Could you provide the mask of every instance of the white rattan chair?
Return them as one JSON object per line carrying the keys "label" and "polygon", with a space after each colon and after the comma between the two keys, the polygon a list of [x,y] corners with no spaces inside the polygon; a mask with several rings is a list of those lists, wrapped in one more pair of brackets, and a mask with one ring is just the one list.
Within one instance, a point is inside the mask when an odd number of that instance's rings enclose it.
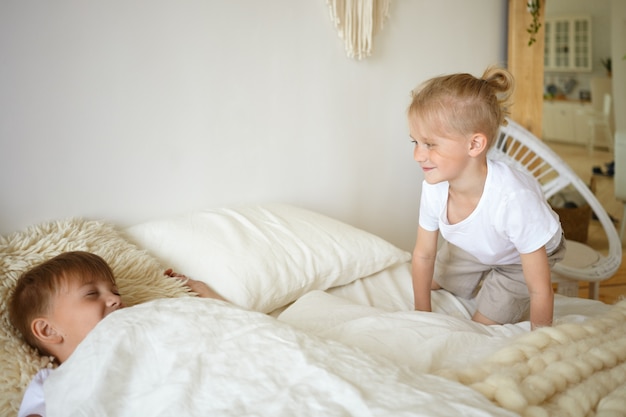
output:
{"label": "white rattan chair", "polygon": [[614,194],[617,200],[621,201],[623,205],[623,210],[622,217],[620,221],[620,231],[619,235],[622,242],[623,242],[626,231],[626,173],[625,169],[626,165],[626,130],[618,130],[615,135],[614,168]]}
{"label": "white rattan chair", "polygon": [[565,187],[571,186],[581,195],[591,208],[604,229],[608,242],[608,254],[603,254],[587,245],[579,242],[568,240],[566,258],[555,265],[552,271],[552,280],[558,284],[557,293],[574,296],[578,296],[578,281],[589,281],[589,298],[598,299],[599,282],[607,279],[614,275],[622,261],[622,245],[616,229],[609,215],[590,189],[574,171],[548,146],[526,129],[508,118],[508,124],[501,127],[495,144],[489,152],[491,158],[505,161],[533,175],[539,181],[547,200]]}

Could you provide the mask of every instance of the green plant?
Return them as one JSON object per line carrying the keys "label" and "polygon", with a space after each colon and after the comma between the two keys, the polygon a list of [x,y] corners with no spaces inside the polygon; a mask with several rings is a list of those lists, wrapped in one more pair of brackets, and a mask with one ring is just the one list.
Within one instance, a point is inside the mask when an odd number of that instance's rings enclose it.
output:
{"label": "green plant", "polygon": [[526,31],[530,34],[528,46],[530,46],[537,41],[535,36],[538,32],[542,24],[539,22],[540,10],[540,0],[527,0],[527,8],[533,19]]}
{"label": "green plant", "polygon": [[610,73],[612,70],[612,62],[611,57],[609,57],[605,59],[600,60],[602,61],[601,62],[606,71]]}

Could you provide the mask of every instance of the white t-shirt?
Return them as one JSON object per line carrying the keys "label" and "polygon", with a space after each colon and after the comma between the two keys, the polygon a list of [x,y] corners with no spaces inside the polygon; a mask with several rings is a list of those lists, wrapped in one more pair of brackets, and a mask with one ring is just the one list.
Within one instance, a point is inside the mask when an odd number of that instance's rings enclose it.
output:
{"label": "white t-shirt", "polygon": [[52,371],[52,369],[44,368],[37,373],[28,386],[24,394],[18,413],[18,417],[25,417],[31,414],[36,414],[46,417],[43,383]]}
{"label": "white t-shirt", "polygon": [[443,238],[474,256],[485,265],[502,265],[517,264],[521,262],[519,255],[533,252],[545,245],[548,254],[554,251],[560,243],[562,231],[558,216],[549,206],[537,181],[528,174],[512,167],[503,162],[487,160],[488,171],[483,193],[477,206],[467,218],[460,222],[452,225],[447,222],[448,181],[435,184],[423,182],[419,218],[419,223],[422,228],[431,231],[439,230]]}

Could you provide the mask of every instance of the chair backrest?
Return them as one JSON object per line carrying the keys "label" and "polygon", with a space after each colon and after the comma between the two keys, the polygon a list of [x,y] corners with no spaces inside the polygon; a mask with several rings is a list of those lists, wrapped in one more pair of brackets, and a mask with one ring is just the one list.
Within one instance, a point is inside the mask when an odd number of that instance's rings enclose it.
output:
{"label": "chair backrest", "polygon": [[594,111],[598,112],[602,112],[603,106],[604,95],[608,93],[610,94],[612,90],[612,79],[608,77],[592,77],[590,80],[591,106]]}
{"label": "chair backrest", "polygon": [[606,117],[608,121],[610,116],[611,111],[612,99],[611,94],[606,93],[604,96],[603,113],[605,117]]}
{"label": "chair backrest", "polygon": [[574,171],[547,145],[525,128],[508,118],[507,125],[501,127],[495,142],[489,153],[490,158],[504,161],[509,164],[529,173],[539,182],[547,200],[565,187],[571,186],[580,194],[589,205],[602,225],[609,243],[608,256],[601,256],[601,261],[592,268],[572,268],[559,264],[553,269],[566,276],[587,281],[599,281],[608,278],[614,274],[621,264],[622,252],[621,240],[609,215],[590,189]]}

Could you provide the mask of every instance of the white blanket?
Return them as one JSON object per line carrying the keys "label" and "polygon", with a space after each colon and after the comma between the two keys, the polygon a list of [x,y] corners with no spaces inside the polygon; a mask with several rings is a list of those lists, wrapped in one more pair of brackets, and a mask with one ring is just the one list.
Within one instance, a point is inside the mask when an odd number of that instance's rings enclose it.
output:
{"label": "white blanket", "polygon": [[505,345],[511,336],[526,333],[529,327],[528,321],[515,325],[487,326],[473,322],[468,318],[462,317],[465,312],[454,296],[445,292],[433,293],[433,305],[436,310],[447,310],[452,313],[458,303],[456,315],[428,313],[412,311],[388,311],[374,307],[358,305],[348,300],[319,291],[313,291],[302,297],[280,315],[279,319],[309,333],[355,346],[369,353],[387,358],[400,365],[409,365],[414,372],[433,372],[439,369],[460,366],[481,360]]}
{"label": "white blanket", "polygon": [[[555,303],[555,325],[530,332],[528,321],[512,325],[487,326],[472,322],[464,304],[445,291],[433,292],[433,309],[447,314],[407,311],[391,311],[376,307],[356,304],[350,300],[316,290],[304,296],[280,314],[279,319],[310,333],[357,347],[370,354],[391,360],[399,366],[407,365],[414,372],[425,372],[443,376],[471,387],[502,407],[526,416],[550,416],[554,415],[581,416],[626,416],[626,301],[610,306],[591,300],[557,297]],[[400,300],[386,295],[381,300]],[[372,304],[385,305],[378,300]]]}
{"label": "white blanket", "polygon": [[[278,319],[309,333],[357,347],[369,353],[387,358],[398,364],[410,366],[414,372],[431,372],[472,364],[484,359],[510,343],[513,336],[523,335],[529,331],[530,323],[526,321],[515,324],[488,326],[471,321],[471,314],[467,305],[446,291],[432,291],[432,302],[434,313],[411,311],[392,311],[387,308],[362,305],[348,299],[319,291],[312,291],[301,298],[280,314]],[[559,296],[555,303],[555,323],[577,322],[606,311],[610,307],[600,302]],[[388,307],[377,299],[373,304]],[[386,296],[379,294],[379,298],[384,300]],[[380,293],[382,288],[376,287]]]}
{"label": "white blanket", "polygon": [[478,393],[463,385],[437,376],[410,372],[386,360],[336,342],[309,335],[263,314],[251,312],[214,300],[187,298],[154,301],[115,312],[99,323],[67,361],[51,374],[44,386],[49,416],[225,416],[378,416],[506,416],[515,415],[495,406]]}

